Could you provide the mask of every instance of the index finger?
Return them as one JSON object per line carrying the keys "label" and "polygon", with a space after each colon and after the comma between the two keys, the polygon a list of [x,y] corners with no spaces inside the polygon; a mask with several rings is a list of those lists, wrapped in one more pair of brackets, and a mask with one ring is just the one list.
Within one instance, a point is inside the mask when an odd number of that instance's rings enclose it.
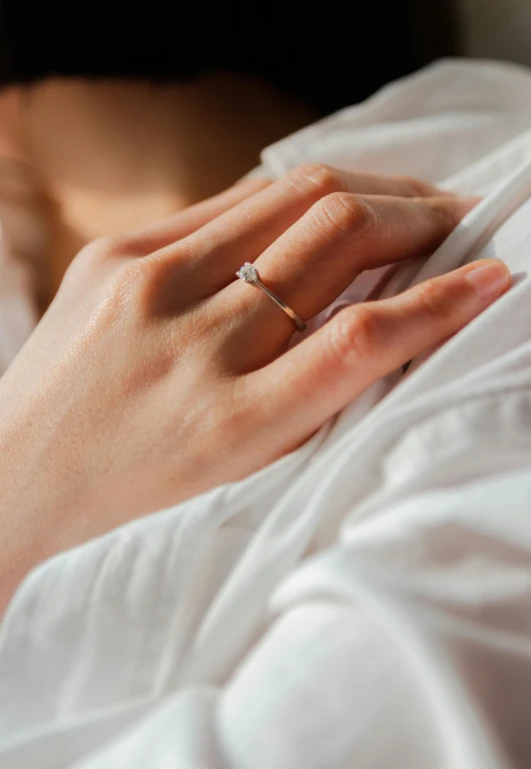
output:
{"label": "index finger", "polygon": [[[235,271],[245,261],[252,262],[257,258],[318,202],[331,194],[341,192],[368,195],[388,195],[403,198],[425,198],[440,195],[439,191],[430,184],[408,177],[387,177],[374,174],[345,172],[320,163],[311,163],[300,166],[248,199],[208,223],[180,245],[184,247],[189,246],[189,253],[199,257],[195,262],[202,281],[207,274],[209,283],[204,285],[206,293],[214,293],[231,282]],[[161,257],[173,259],[175,250],[171,247],[161,253]]]}
{"label": "index finger", "polygon": [[241,181],[220,193],[203,201],[194,204],[162,220],[143,228],[126,233],[125,238],[134,244],[133,252],[150,253],[159,250],[190,235],[216,218],[271,185],[271,180],[254,178]]}

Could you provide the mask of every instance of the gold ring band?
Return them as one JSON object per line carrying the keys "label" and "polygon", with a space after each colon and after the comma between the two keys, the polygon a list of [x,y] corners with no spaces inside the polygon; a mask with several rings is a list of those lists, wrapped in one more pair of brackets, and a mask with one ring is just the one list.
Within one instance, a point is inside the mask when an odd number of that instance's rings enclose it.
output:
{"label": "gold ring band", "polygon": [[237,277],[245,282],[258,287],[268,295],[284,312],[295,324],[297,329],[301,332],[307,328],[306,323],[281,299],[277,296],[266,286],[262,283],[257,269],[253,264],[246,262],[236,273]]}

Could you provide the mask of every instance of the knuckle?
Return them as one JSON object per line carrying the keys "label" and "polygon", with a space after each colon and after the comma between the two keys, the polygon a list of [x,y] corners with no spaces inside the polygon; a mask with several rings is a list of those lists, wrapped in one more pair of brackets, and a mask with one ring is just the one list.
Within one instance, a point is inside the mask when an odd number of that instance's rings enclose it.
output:
{"label": "knuckle", "polygon": [[169,246],[161,250],[150,253],[138,260],[146,274],[151,274],[155,276],[161,273],[165,276],[168,272],[184,266],[192,260],[196,254],[197,249],[195,243],[195,234],[193,234],[184,241],[173,243]]}
{"label": "knuckle", "polygon": [[120,254],[121,245],[115,237],[101,237],[90,242],[81,249],[69,265],[65,273],[63,283],[83,281],[88,279],[107,263]]}
{"label": "knuckle", "polygon": [[123,261],[114,266],[114,268],[93,280],[88,275],[80,275],[77,280],[87,280],[88,276],[93,291],[92,320],[94,328],[107,329],[111,326],[123,322],[134,325],[145,322],[145,315],[142,311],[141,299],[143,288],[141,270],[137,261]]}
{"label": "knuckle", "polygon": [[454,318],[456,310],[454,301],[452,296],[443,286],[439,281],[435,280],[421,285],[416,289],[416,299],[420,305],[422,310],[425,314],[442,322],[447,322]]}
{"label": "knuckle", "polygon": [[117,236],[104,236],[90,242],[80,251],[79,255],[84,261],[98,263],[105,260],[122,255],[124,251],[124,241],[123,237]]}
{"label": "knuckle", "polygon": [[428,211],[435,229],[439,235],[445,235],[456,227],[460,220],[455,207],[450,200],[434,197],[428,200]]}
{"label": "knuckle", "polygon": [[342,175],[337,171],[331,167],[321,163],[306,163],[296,168],[285,177],[288,184],[294,186],[296,190],[308,194],[312,194],[320,197],[336,190],[341,190],[344,186],[342,182]]}
{"label": "knuckle", "polygon": [[115,272],[108,285],[108,294],[111,300],[112,307],[116,310],[124,310],[132,304],[142,291],[145,284],[149,271],[141,260],[132,260],[121,265]]}
{"label": "knuckle", "polygon": [[372,209],[361,196],[347,194],[340,192],[335,192],[327,195],[314,205],[311,210],[311,215],[318,228],[327,232],[334,231],[344,235],[354,232],[358,234],[363,233],[370,229],[374,223],[375,219]]}
{"label": "knuckle", "polygon": [[339,367],[343,368],[369,360],[382,347],[382,330],[376,313],[364,304],[340,312],[331,323],[331,332],[330,345],[335,359]]}
{"label": "knuckle", "polygon": [[410,176],[399,176],[399,181],[408,197],[426,197],[433,196],[437,190],[429,183]]}
{"label": "knuckle", "polygon": [[196,253],[194,246],[183,241],[142,257],[128,260],[129,269],[124,265],[124,294],[135,300],[137,309],[145,317],[173,314],[180,310],[190,308],[207,296],[201,283],[195,280],[189,269],[194,260]]}

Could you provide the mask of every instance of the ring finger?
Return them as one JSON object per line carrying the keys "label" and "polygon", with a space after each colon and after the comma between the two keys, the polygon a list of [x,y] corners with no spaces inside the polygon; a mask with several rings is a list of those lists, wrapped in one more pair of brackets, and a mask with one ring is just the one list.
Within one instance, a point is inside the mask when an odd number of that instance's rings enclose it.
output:
{"label": "ring finger", "polygon": [[372,174],[343,172],[321,164],[308,164],[299,167],[211,221],[197,231],[177,243],[169,243],[152,256],[167,263],[170,276],[173,269],[183,263],[187,264],[187,278],[194,296],[208,296],[222,289],[233,280],[234,274],[243,261],[252,262],[317,202],[331,193],[346,192],[368,195],[391,195],[401,197],[425,197],[443,194],[430,184],[406,177],[388,177]]}
{"label": "ring finger", "polygon": [[[476,199],[444,197],[409,199],[380,196],[367,196],[339,193],[325,197],[262,254],[255,262],[263,283],[284,301],[304,320],[308,320],[327,307],[362,271],[430,253],[446,238],[464,216],[476,203]],[[231,319],[232,333],[239,335],[242,343],[255,337],[258,331],[267,328],[267,340],[259,345],[251,344],[254,351],[251,366],[261,365],[276,355],[295,330],[293,321],[278,308],[265,293],[240,281],[236,281],[212,298],[226,314],[226,302],[230,301],[242,322],[236,325]]]}

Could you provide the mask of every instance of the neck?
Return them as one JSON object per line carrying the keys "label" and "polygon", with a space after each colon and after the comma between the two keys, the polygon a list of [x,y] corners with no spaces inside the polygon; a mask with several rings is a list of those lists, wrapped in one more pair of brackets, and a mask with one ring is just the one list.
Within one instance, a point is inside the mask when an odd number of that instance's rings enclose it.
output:
{"label": "neck", "polygon": [[259,81],[228,75],[216,75],[185,83],[162,85],[121,81],[51,80],[25,89],[14,89],[3,97],[4,113],[11,109],[4,133],[0,138],[0,149],[31,168],[45,193],[50,247],[47,262],[48,284],[43,301],[47,303],[55,292],[67,266],[79,248],[96,237],[142,226],[225,189],[256,165],[263,147],[300,127],[315,117],[308,109],[291,101]]}

